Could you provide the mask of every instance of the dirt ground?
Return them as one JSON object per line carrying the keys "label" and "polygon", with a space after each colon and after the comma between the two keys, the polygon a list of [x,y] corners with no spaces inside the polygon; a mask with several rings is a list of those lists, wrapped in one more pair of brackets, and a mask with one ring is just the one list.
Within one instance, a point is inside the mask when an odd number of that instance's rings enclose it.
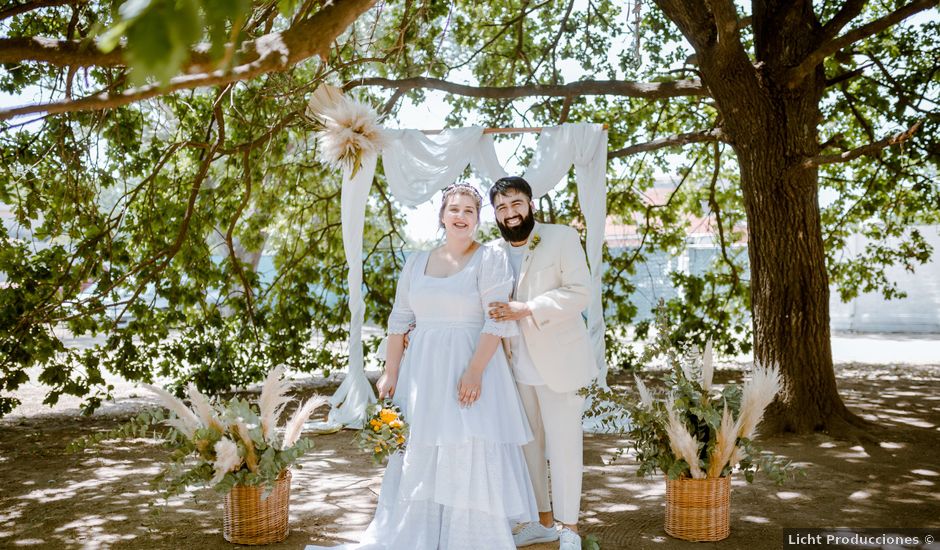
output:
{"label": "dirt ground", "polygon": [[[781,548],[783,527],[940,527],[940,391],[940,365],[864,365],[852,363],[836,366],[841,393],[851,410],[878,424],[878,443],[845,442],[820,435],[762,440],[763,447],[800,463],[806,475],[779,488],[760,476],[749,486],[740,475],[733,480],[730,538],[718,543],[696,543],[695,548]],[[0,548],[112,548],[199,549],[232,548],[221,536],[221,498],[210,490],[198,490],[164,502],[147,483],[159,469],[164,450],[149,440],[116,442],[79,454],[67,454],[64,447],[73,438],[109,428],[147,402],[130,394],[91,417],[81,417],[74,409],[49,414],[36,407],[32,396],[16,414],[0,421]],[[352,444],[353,431],[315,437],[316,448],[301,460],[302,469],[293,471],[289,539],[273,548],[301,548],[308,543],[329,544],[356,540],[372,516],[382,472]],[[586,435],[582,531],[596,537],[604,550],[636,548],[691,548],[693,543],[674,540],[663,531],[664,480],[635,478],[635,465],[627,454],[610,464],[615,449],[627,442],[613,435]],[[541,545],[532,549],[543,550],[557,546]],[[726,379],[735,374],[718,371]]]}

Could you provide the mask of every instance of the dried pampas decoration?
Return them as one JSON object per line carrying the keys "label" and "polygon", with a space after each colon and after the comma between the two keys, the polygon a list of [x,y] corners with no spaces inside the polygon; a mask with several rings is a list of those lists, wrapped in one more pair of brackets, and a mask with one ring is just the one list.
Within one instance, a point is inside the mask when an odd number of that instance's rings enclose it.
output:
{"label": "dried pampas decoration", "polygon": [[698,442],[695,436],[689,433],[688,429],[684,425],[679,419],[673,405],[668,408],[668,422],[666,429],[669,440],[670,446],[675,456],[683,459],[689,464],[691,474],[694,479],[703,479],[705,476],[700,467],[698,457]]}
{"label": "dried pampas decoration", "polygon": [[188,438],[192,438],[196,430],[202,427],[201,421],[193,411],[180,400],[168,392],[160,388],[147,384],[142,384],[143,387],[157,396],[164,406],[175,414],[177,418],[171,419],[166,423],[176,428]]}
{"label": "dried pampas decoration", "polygon": [[646,408],[649,409],[653,406],[653,398],[652,394],[648,388],[637,375],[634,375],[635,380],[640,397],[641,404]]}
{"label": "dried pampas decoration", "polygon": [[371,106],[346,97],[339,88],[323,83],[314,92],[308,102],[307,115],[317,121],[321,127],[317,134],[320,144],[324,162],[334,169],[349,170],[353,176],[359,169],[363,155],[371,153],[378,154],[385,141],[384,131],[378,120],[378,115]]}
{"label": "dried pampas decoration", "polygon": [[259,399],[260,422],[263,439],[270,442],[274,434],[278,419],[284,407],[288,403],[289,399],[286,395],[290,385],[289,379],[282,379],[285,370],[283,366],[277,366],[269,372],[264,382]]}
{"label": "dried pampas decoration", "polygon": [[758,425],[766,408],[772,401],[781,388],[780,374],[776,367],[766,368],[758,365],[754,368],[751,378],[745,383],[742,393],[740,414],[736,426],[736,433],[738,437],[753,439]]}
{"label": "dried pampas decoration", "polygon": [[225,432],[223,428],[207,398],[196,388],[195,384],[190,383],[187,387],[189,397],[193,408],[197,414],[203,426],[214,428],[220,432]]}
{"label": "dried pampas decoration", "polygon": [[710,392],[713,383],[714,363],[712,341],[709,339],[706,343],[702,356],[702,386],[705,392]]}
{"label": "dried pampas decoration", "polygon": [[709,459],[709,464],[707,472],[707,478],[715,478],[719,477],[724,467],[732,457],[736,448],[737,434],[735,430],[735,422],[732,414],[725,404],[720,425],[716,435],[716,443]]}
{"label": "dried pampas decoration", "polygon": [[242,460],[238,452],[238,447],[234,442],[227,438],[221,438],[214,446],[216,457],[213,467],[215,474],[210,483],[213,485],[219,484],[226,473],[237,469],[240,465]]}
{"label": "dried pampas decoration", "polygon": [[292,417],[286,425],[283,442],[283,447],[289,447],[294,445],[301,435],[303,425],[307,420],[314,410],[324,405],[329,404],[329,398],[323,396],[315,395],[306,401],[303,406],[297,409]]}
{"label": "dried pampas decoration", "polygon": [[251,472],[257,472],[258,468],[258,457],[256,452],[254,443],[250,436],[248,426],[239,418],[235,423],[235,435],[239,437],[241,440],[245,449],[245,461],[246,465]]}

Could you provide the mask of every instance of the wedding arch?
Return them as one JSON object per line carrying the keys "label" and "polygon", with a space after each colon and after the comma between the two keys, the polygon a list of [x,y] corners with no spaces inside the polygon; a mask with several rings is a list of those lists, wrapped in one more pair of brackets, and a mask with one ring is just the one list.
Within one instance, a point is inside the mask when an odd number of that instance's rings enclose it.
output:
{"label": "wedding arch", "polygon": [[[356,145],[354,162],[348,157],[349,149],[343,149],[331,162],[342,169],[341,215],[344,250],[349,269],[348,276],[350,321],[348,374],[331,398],[332,407],[325,425],[319,429],[361,428],[367,406],[376,398],[365,374],[362,340],[365,306],[362,294],[363,238],[366,205],[379,155],[381,155],[389,189],[401,205],[414,206],[430,199],[436,192],[455,182],[469,165],[487,183],[508,175],[497,159],[492,130],[476,127],[446,129],[432,136],[415,129],[392,130],[371,126],[360,117],[329,117],[329,105],[316,105],[311,100],[312,116],[330,119],[325,132],[334,132],[333,140],[355,141],[364,131],[374,133],[375,139]],[[588,327],[600,371],[599,382],[606,387],[605,328],[601,297],[602,253],[606,214],[607,129],[601,124],[579,123],[541,128],[537,147],[532,160],[522,176],[530,183],[536,200],[557,186],[574,166],[579,201],[586,223],[587,238],[586,251],[592,278],[591,298],[587,312]],[[364,107],[344,97],[332,101],[346,102],[344,114]]]}

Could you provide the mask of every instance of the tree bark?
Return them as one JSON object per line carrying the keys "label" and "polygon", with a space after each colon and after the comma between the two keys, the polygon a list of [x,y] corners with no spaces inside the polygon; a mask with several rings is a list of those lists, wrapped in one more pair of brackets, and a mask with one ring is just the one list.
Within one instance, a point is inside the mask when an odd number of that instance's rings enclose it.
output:
{"label": "tree bark", "polygon": [[[750,259],[754,353],[756,363],[779,367],[784,389],[766,413],[762,433],[838,431],[860,421],[846,409],[838,393],[832,362],[829,317],[829,289],[818,201],[818,167],[804,163],[819,154],[817,130],[821,116],[819,105],[826,83],[821,64],[793,89],[787,72],[820,45],[821,30],[809,2],[754,0],[755,60],[751,60],[734,35],[733,13],[719,8],[721,0],[712,0],[710,9],[700,2],[657,0],[660,6],[679,26],[697,52],[702,79],[714,99],[722,119],[722,127],[739,159],[741,184],[748,223],[748,251]],[[713,25],[701,23],[712,18]]]}

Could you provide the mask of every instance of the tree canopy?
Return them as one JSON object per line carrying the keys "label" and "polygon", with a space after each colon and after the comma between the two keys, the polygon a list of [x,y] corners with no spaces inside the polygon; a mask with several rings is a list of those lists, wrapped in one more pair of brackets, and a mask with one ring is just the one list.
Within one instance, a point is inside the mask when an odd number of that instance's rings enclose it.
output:
{"label": "tree canopy", "polygon": [[[677,340],[699,343],[713,338],[726,353],[757,346],[757,359],[794,364],[806,358],[779,351],[806,334],[828,331],[828,282],[846,299],[870,291],[899,295],[882,267],[899,262],[913,270],[932,253],[913,225],[936,223],[940,208],[937,180],[938,20],[934,0],[789,2],[716,0],[637,2],[445,2],[134,0],[118,5],[84,0],[15,3],[0,10],[1,89],[36,99],[25,106],[0,109],[3,163],[0,198],[42,247],[6,234],[0,261],[9,283],[1,292],[4,390],[14,390],[36,366],[53,402],[61,392],[88,396],[92,408],[103,394],[102,368],[136,380],[162,375],[212,391],[257,378],[266,363],[286,361],[305,370],[337,367],[343,357],[306,346],[312,331],[329,343],[345,339],[337,178],[319,165],[303,102],[320,81],[338,82],[391,117],[403,101],[421,102],[429,90],[445,91],[453,109],[446,124],[543,125],[571,121],[606,122],[610,127],[608,210],[615,219],[638,228],[640,247],[606,254],[605,299],[616,311],[609,319],[609,363],[631,365],[632,358],[618,342],[637,311],[624,297],[631,289],[629,276],[647,255],[686,247],[685,215],[711,216],[720,240],[721,257],[704,276],[674,274],[683,296],[667,305]],[[372,319],[381,322],[390,302],[401,243],[401,215],[380,184],[373,188],[366,279]],[[821,241],[819,261],[810,244],[803,264],[782,268],[763,243],[777,235]],[[580,218],[573,184],[566,191],[539,204],[544,219],[566,223]],[[65,350],[56,326],[76,334],[107,331],[104,349]],[[806,199],[805,226],[761,212],[768,196],[771,204]],[[645,195],[660,174],[675,175],[678,185],[665,204],[650,204]],[[782,328],[769,321],[790,307],[819,314],[813,321]],[[273,251],[278,278],[267,281],[256,269],[261,250]],[[873,243],[857,257],[843,256],[846,238],[860,232]],[[120,327],[104,304],[116,301],[135,317]],[[829,354],[827,333],[807,354]],[[86,281],[98,282],[91,297],[78,293]],[[791,269],[790,283],[766,274]],[[831,376],[831,358],[812,367]],[[790,300],[793,294],[813,295],[811,304]],[[783,256],[803,257],[799,242]],[[749,260],[737,245],[747,237]],[[746,318],[753,311],[757,335]]]}

